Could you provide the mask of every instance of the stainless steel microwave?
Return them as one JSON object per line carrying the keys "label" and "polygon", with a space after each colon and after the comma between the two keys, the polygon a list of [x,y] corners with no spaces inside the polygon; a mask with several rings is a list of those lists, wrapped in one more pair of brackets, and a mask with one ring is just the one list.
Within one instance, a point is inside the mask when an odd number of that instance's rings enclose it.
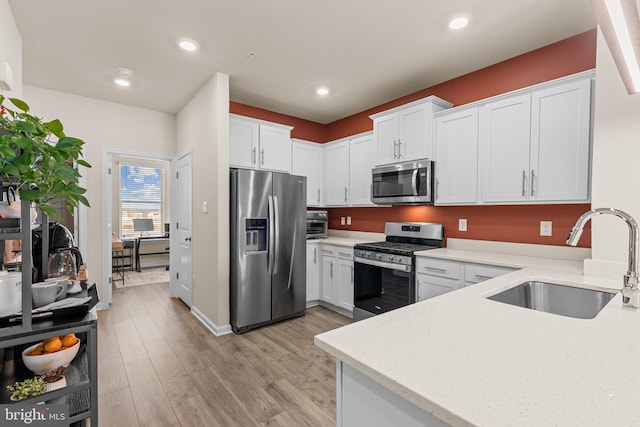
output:
{"label": "stainless steel microwave", "polygon": [[372,169],[372,186],[371,199],[374,204],[433,204],[433,172],[434,162],[427,159],[381,166]]}

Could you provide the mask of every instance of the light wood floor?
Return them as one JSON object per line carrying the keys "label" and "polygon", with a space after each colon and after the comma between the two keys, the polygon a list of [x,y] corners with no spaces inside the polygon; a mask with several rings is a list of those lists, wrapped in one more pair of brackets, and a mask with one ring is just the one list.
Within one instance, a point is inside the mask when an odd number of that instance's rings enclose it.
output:
{"label": "light wood floor", "polygon": [[240,335],[231,334],[216,338],[194,318],[184,304],[168,297],[168,284],[158,284],[113,290],[113,308],[99,312],[99,426],[335,426],[335,360],[313,345],[313,335],[347,324],[349,319],[319,306],[307,310],[306,316],[266,327]]}

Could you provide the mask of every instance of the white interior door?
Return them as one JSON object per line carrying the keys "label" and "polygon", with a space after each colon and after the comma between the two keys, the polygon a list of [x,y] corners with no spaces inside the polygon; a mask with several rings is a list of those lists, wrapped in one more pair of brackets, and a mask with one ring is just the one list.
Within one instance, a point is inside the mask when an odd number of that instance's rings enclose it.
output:
{"label": "white interior door", "polygon": [[175,220],[172,221],[171,230],[172,235],[176,235],[177,241],[173,240],[176,244],[171,247],[177,248],[177,255],[172,265],[175,269],[176,275],[171,282],[171,295],[179,298],[190,307],[192,306],[192,196],[192,169],[191,154],[189,153],[178,158],[175,162],[175,197],[171,198],[175,201]]}

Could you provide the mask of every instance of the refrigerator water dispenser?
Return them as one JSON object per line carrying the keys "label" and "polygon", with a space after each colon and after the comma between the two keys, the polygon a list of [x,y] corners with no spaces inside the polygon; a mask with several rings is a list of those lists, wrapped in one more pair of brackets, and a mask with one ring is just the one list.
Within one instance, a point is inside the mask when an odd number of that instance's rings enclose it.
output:
{"label": "refrigerator water dispenser", "polygon": [[245,252],[263,252],[267,250],[267,219],[251,219],[247,218],[245,221]]}

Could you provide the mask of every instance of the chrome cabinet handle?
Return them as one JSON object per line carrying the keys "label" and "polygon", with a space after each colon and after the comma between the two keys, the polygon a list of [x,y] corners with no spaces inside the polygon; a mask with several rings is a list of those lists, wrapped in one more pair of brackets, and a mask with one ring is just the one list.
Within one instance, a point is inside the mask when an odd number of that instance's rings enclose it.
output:
{"label": "chrome cabinet handle", "polygon": [[438,200],[439,198],[439,179],[436,179],[435,181],[436,185],[435,190],[435,200]]}
{"label": "chrome cabinet handle", "polygon": [[333,278],[333,262],[330,262],[330,277]]}
{"label": "chrome cabinet handle", "polygon": [[354,283],[354,268],[355,267],[351,266],[351,283]]}
{"label": "chrome cabinet handle", "polygon": [[396,151],[397,149],[397,142],[395,139],[394,141],[393,158],[396,159],[397,157]]}
{"label": "chrome cabinet handle", "polygon": [[348,198],[347,194],[348,190],[346,185],[344,188],[344,201],[347,202]]}
{"label": "chrome cabinet handle", "polygon": [[256,150],[258,150],[254,147],[252,150],[252,164],[256,165]]}
{"label": "chrome cabinet handle", "polygon": [[482,280],[489,280],[493,278],[494,277],[482,275],[476,274],[475,277]]}
{"label": "chrome cabinet handle", "polygon": [[401,148],[401,144],[402,144],[400,139],[398,139],[398,159],[402,158]]}
{"label": "chrome cabinet handle", "polygon": [[316,264],[317,262],[317,248],[314,248],[314,254],[313,263]]}
{"label": "chrome cabinet handle", "polygon": [[318,205],[320,205],[320,188],[318,188],[317,191],[317,197]]}
{"label": "chrome cabinet handle", "polygon": [[185,241],[192,241],[192,238],[191,237],[187,237],[186,236]]}
{"label": "chrome cabinet handle", "polygon": [[523,169],[522,174],[522,197],[526,196],[525,195],[526,190],[525,189],[526,173]]}
{"label": "chrome cabinet handle", "polygon": [[264,165],[264,149],[261,149],[261,165]]}
{"label": "chrome cabinet handle", "polygon": [[448,271],[445,269],[439,268],[427,266],[424,266],[423,268],[430,271],[444,272]]}
{"label": "chrome cabinet handle", "polygon": [[533,168],[531,171],[531,176],[530,191],[530,195],[533,196],[534,196],[534,188],[535,172]]}

